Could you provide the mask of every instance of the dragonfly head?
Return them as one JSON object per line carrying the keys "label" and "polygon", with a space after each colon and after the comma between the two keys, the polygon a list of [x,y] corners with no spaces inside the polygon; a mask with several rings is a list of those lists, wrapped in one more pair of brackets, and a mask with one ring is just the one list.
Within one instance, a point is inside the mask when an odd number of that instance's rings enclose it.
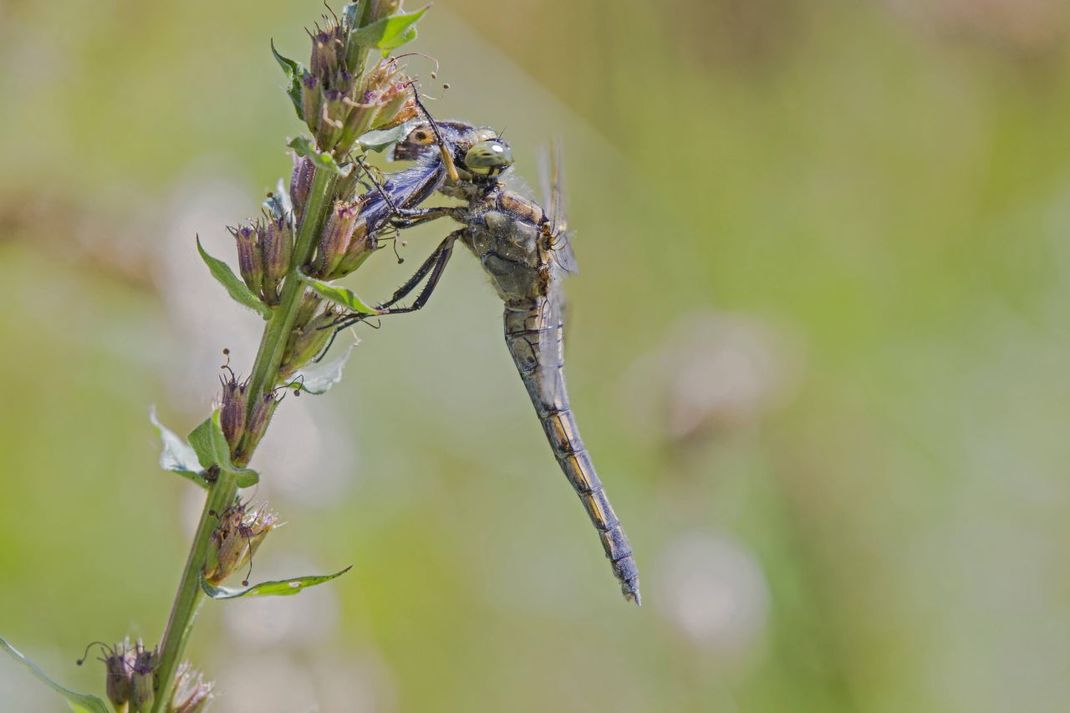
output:
{"label": "dragonfly head", "polygon": [[434,127],[430,122],[421,121],[414,124],[404,138],[393,147],[393,160],[417,160],[438,154],[438,137],[441,136],[443,142],[454,150],[455,160],[463,158],[464,152],[475,143],[498,137],[491,129],[479,128],[465,122],[448,120],[446,121],[436,121]]}
{"label": "dragonfly head", "polygon": [[496,138],[478,141],[467,150],[463,158],[462,167],[475,176],[493,177],[501,173],[512,165],[513,161],[511,150],[508,144]]}

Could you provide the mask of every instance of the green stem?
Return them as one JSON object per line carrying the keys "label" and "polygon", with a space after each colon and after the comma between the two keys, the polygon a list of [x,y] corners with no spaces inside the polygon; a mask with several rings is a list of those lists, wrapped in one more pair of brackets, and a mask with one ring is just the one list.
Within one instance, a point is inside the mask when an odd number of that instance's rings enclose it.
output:
{"label": "green stem", "polygon": [[164,635],[160,659],[156,671],[157,691],[153,711],[163,711],[168,703],[174,683],[175,674],[198,611],[203,600],[200,581],[204,564],[219,515],[232,503],[237,491],[236,473],[221,472],[218,479],[212,486],[205,503]]}
{"label": "green stem", "polygon": [[[172,693],[175,675],[203,598],[200,584],[204,565],[218,517],[233,501],[238,490],[235,473],[221,472],[208,494],[175,598],[161,645],[160,659],[156,671],[156,696],[152,712],[159,713],[165,711]],[[325,210],[329,206],[334,177],[329,171],[318,169],[316,173],[296,239],[291,272],[286,278],[280,300],[265,328],[249,382],[248,401],[250,407],[276,386],[281,362],[303,292],[303,284],[296,273],[311,257],[322,226]]]}
{"label": "green stem", "polygon": [[330,204],[328,190],[333,184],[333,175],[327,170],[317,168],[295,244],[291,273],[287,276],[280,298],[280,302],[266,326],[250,379],[248,393],[248,415],[251,415],[254,404],[276,386],[279,369],[289,336],[293,328],[299,303],[305,288],[296,272],[311,258],[322,224],[325,210]]}

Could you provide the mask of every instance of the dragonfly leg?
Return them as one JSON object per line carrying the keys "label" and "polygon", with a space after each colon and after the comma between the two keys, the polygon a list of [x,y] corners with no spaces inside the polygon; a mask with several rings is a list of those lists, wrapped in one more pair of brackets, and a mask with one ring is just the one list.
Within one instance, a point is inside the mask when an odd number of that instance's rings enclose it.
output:
{"label": "dragonfly leg", "polygon": [[[464,234],[464,228],[452,233],[445,238],[435,251],[413,276],[388,301],[377,306],[380,315],[412,313],[424,307],[439,282],[452,253],[454,243]],[[427,282],[411,306],[398,308],[392,306],[411,292],[427,274],[431,273]]]}
{"label": "dragonfly leg", "polygon": [[464,218],[464,208],[448,207],[438,207],[418,209],[406,209],[398,208],[395,212],[397,216],[391,222],[396,228],[407,228],[444,217],[451,217],[462,223],[466,222]]}

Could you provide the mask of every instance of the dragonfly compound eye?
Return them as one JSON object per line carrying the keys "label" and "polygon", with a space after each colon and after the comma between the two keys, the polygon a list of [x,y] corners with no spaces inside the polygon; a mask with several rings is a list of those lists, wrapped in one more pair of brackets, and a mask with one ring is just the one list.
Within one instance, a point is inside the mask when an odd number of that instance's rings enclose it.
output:
{"label": "dragonfly compound eye", "polygon": [[469,149],[465,155],[464,163],[468,170],[475,174],[486,175],[494,175],[509,167],[513,162],[511,150],[504,142],[495,140],[479,141]]}

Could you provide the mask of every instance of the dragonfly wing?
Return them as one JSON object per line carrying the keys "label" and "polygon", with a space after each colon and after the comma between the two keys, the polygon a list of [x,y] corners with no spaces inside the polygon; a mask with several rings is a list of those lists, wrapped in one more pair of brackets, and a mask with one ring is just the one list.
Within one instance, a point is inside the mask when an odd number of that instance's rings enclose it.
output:
{"label": "dragonfly wing", "polygon": [[564,198],[564,181],[560,145],[554,141],[549,149],[543,149],[539,155],[539,164],[540,180],[549,223],[551,260],[559,269],[568,274],[574,274],[579,271],[571,243],[571,235],[568,228]]}

